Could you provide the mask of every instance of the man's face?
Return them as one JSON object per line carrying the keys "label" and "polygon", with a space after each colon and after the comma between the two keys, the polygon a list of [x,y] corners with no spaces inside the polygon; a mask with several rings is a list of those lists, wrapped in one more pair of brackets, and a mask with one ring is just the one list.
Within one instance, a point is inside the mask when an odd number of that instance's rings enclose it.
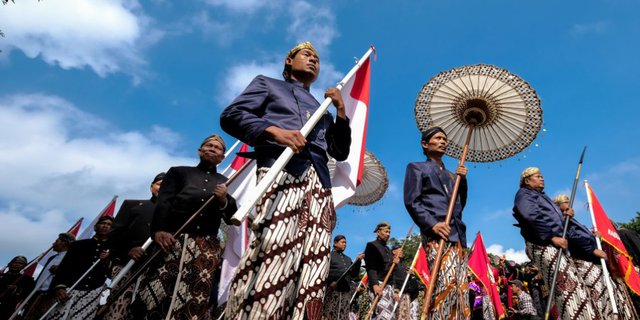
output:
{"label": "man's face", "polygon": [[96,233],[96,235],[100,236],[104,236],[108,235],[111,230],[112,225],[112,221],[110,220],[103,220],[95,225],[94,229]]}
{"label": "man's face", "polygon": [[530,188],[535,190],[542,191],[544,188],[544,179],[541,173],[537,173],[525,178],[525,184]]}
{"label": "man's face", "polygon": [[382,229],[380,229],[376,232],[379,238],[384,241],[388,241],[388,240],[390,237],[390,229],[386,228]]}
{"label": "man's face", "polygon": [[59,238],[52,244],[53,251],[59,252],[63,251],[66,246],[66,242]]}
{"label": "man's face", "polygon": [[425,148],[428,154],[444,154],[446,150],[448,143],[447,136],[442,132],[438,132],[432,136],[428,141],[422,141],[421,143],[424,150]]}
{"label": "man's face", "polygon": [[569,210],[569,201],[564,201],[560,203],[559,202],[558,206],[562,213],[564,213]]}
{"label": "man's face", "polygon": [[10,262],[9,266],[8,266],[10,271],[14,272],[18,272],[23,269],[26,265],[26,264],[21,261],[15,260],[14,258],[14,260]]}
{"label": "man's face", "polygon": [[520,290],[521,291],[519,287],[514,284],[511,284],[511,288],[514,293],[519,294],[520,294]]}
{"label": "man's face", "polygon": [[320,70],[320,66],[319,59],[311,50],[307,49],[302,49],[292,58],[288,57],[285,62],[286,64],[291,66],[291,74],[297,74],[304,73],[309,74],[314,81],[317,78]]}
{"label": "man's face", "polygon": [[209,140],[203,145],[198,149],[198,153],[201,160],[209,163],[212,165],[218,165],[224,158],[224,149],[223,145],[219,142],[215,140]]}
{"label": "man's face", "polygon": [[[401,250],[399,248],[394,250],[391,252],[395,255],[394,256]],[[399,256],[401,259],[403,256],[403,252],[401,252]]]}
{"label": "man's face", "polygon": [[338,250],[344,251],[346,249],[347,243],[346,239],[342,239],[334,243],[334,248]]}
{"label": "man's face", "polygon": [[151,183],[150,190],[152,194],[152,195],[157,197],[159,192],[162,181],[163,180],[159,180],[152,184]]}

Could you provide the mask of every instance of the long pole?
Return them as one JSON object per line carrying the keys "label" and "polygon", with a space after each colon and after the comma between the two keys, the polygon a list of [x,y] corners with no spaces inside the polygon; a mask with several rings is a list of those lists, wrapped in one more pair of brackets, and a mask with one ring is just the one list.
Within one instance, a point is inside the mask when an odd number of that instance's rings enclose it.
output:
{"label": "long pole", "polygon": [[[68,293],[74,289],[101,261],[101,259],[97,259],[89,269],[69,288],[66,288],[66,292]],[[54,310],[59,303],[60,302],[55,302],[47,311],[44,315],[39,318],[39,320],[44,320],[48,315],[50,313]]]}
{"label": "long pole", "polygon": [[[600,258],[600,262],[603,270],[603,280],[607,288],[608,293],[613,312],[616,316],[618,313],[618,309],[615,301],[613,289],[609,272],[604,258]],[[587,188],[587,192],[589,208],[592,221],[594,227],[594,231],[598,231],[592,204],[591,194],[588,192],[589,186],[587,181],[585,179],[585,187]],[[596,242],[598,250],[602,250],[601,238],[596,237]]]}
{"label": "long pole", "polygon": [[[409,271],[406,276],[402,286],[399,292],[399,296],[400,300],[405,289],[411,274],[411,271],[416,262],[419,253],[421,248],[421,244],[420,244],[412,261],[410,270]],[[395,309],[396,310],[399,303],[399,301],[394,302],[394,307],[392,313],[395,313]]]}
{"label": "long pole", "polygon": [[[559,271],[561,262],[563,257],[562,252],[562,248],[558,248],[556,256],[558,256],[554,270],[551,283],[551,287],[547,299],[548,299],[545,312],[545,320],[548,320],[550,316],[551,307],[553,303],[553,296],[555,292],[556,283],[557,279],[557,275]],[[569,207],[572,208],[573,206],[575,196],[582,165],[587,146],[586,145],[583,149],[578,165],[572,189],[569,202]],[[570,216],[566,216],[565,218],[563,231],[562,238],[565,239],[567,234],[570,220]]]}
{"label": "long pole", "polygon": [[[429,280],[427,292],[424,297],[424,303],[421,318],[422,320],[426,319],[431,304],[432,296],[439,271],[441,266],[444,246],[445,244],[445,239],[440,239],[437,251],[436,258]],[[457,197],[459,186],[462,179],[461,175],[457,174],[454,186],[451,195],[445,221],[445,223],[448,227],[450,224]],[[459,166],[464,165],[468,152],[470,142],[475,125],[470,125],[461,157],[460,159]]]}
{"label": "long pole", "polygon": [[375,298],[365,319],[371,319],[374,310],[377,303],[381,297],[385,287],[396,265],[395,259],[396,260],[397,260],[405,245],[407,241],[410,237],[413,229],[414,228],[414,224],[413,223],[401,247],[399,252],[396,255],[393,262],[392,263],[389,270],[386,275],[382,284],[381,285],[382,291],[381,295],[376,293]]}
{"label": "long pole", "polygon": [[[241,206],[233,216],[231,220],[233,224],[239,226],[241,223],[275,180],[279,172],[282,171],[294,154],[293,149],[287,147],[278,158],[258,184],[252,193],[248,197],[247,201]],[[326,98],[319,107],[299,131],[306,138],[308,135],[327,111],[331,102],[331,98]],[[337,85],[336,88],[341,90],[346,83],[351,79],[374,50],[371,46],[357,63]],[[258,220],[253,223],[259,223]]]}
{"label": "long pole", "polygon": [[[123,294],[128,287],[140,276],[159,255],[162,251],[157,249],[136,271],[117,291],[110,295],[107,303],[100,308],[97,316],[101,316],[118,297]],[[172,235],[175,237],[182,233],[195,219],[200,213],[211,202],[215,199],[215,195],[211,195],[203,205]],[[105,290],[114,288],[117,283],[123,278],[125,274],[133,265],[135,262],[132,258],[114,279],[108,288],[105,288]],[[243,164],[237,171],[233,173],[225,183],[227,186],[234,182],[238,176],[242,173],[244,169],[248,167],[254,160],[253,159]],[[145,250],[153,242],[149,237],[143,246]],[[125,270],[126,266],[129,268]]]}

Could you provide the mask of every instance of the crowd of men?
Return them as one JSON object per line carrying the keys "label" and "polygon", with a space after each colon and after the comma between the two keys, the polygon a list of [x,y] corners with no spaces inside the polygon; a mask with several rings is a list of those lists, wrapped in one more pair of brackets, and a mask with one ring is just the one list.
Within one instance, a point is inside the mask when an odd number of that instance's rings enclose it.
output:
{"label": "crowd of men", "polygon": [[[348,239],[343,235],[332,236],[336,218],[327,163],[329,156],[340,162],[348,157],[352,130],[338,89],[328,88],[324,98],[330,98],[337,112],[325,114],[306,138],[298,131],[320,105],[309,91],[320,70],[319,54],[309,42],[299,44],[286,54],[282,81],[259,75],[221,114],[220,125],[228,134],[253,146],[258,178],[263,178],[287,146],[295,154],[259,201],[250,223],[254,238],[240,262],[231,283],[226,306],[218,309],[216,295],[222,247],[218,234],[222,222],[229,224],[239,205],[227,191],[227,180],[216,168],[223,161],[226,145],[217,133],[205,138],[198,149],[198,165],[173,167],[152,179],[150,200],[125,200],[115,218],[103,216],[94,227],[95,235],[90,239],[75,241],[73,235],[61,233],[53,245],[53,254],[36,281],[20,272],[28,262],[24,256],[14,258],[0,277],[0,318],[7,319],[15,313],[21,319],[209,319],[219,317],[231,319],[353,319],[354,301],[369,300],[371,307],[365,313],[374,319],[418,319],[421,311],[418,295],[424,288],[408,268],[398,262],[405,256],[402,247],[389,248],[391,225],[382,221],[374,228],[375,237],[354,260],[344,254]],[[514,203],[514,213],[532,263],[522,273],[502,264],[495,276],[500,278],[510,318],[535,319],[543,316],[547,288],[552,278],[554,262],[564,254],[553,301],[555,317],[562,319],[613,319],[613,311],[601,279],[605,276],[598,262],[606,253],[596,248],[595,234],[574,219],[566,195],[552,200],[544,193],[544,180],[538,168],[524,169]],[[426,160],[407,165],[404,183],[404,205],[419,230],[430,270],[439,270],[429,281],[435,284],[427,319],[491,319],[495,317],[485,289],[470,277],[467,269],[466,226],[461,217],[467,201],[467,167],[460,165],[451,173],[441,161],[448,145],[447,132],[435,126],[422,133],[421,144]],[[619,319],[638,319],[629,294],[620,276],[613,273]],[[106,279],[124,273],[124,280],[113,287],[105,305],[99,306]],[[562,237],[564,217],[571,219],[566,239]],[[453,211],[450,224],[444,220],[451,202]],[[150,237],[155,245],[146,251],[142,244]],[[161,252],[159,258],[145,262],[154,250]],[[131,259],[136,263],[130,271],[121,272]],[[368,281],[360,281],[363,261]],[[454,188],[455,177],[460,177],[460,186]]]}

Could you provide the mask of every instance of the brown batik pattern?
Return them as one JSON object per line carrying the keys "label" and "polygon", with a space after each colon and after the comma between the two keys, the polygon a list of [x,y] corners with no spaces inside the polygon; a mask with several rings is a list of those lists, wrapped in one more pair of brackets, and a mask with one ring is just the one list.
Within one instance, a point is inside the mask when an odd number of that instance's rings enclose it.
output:
{"label": "brown batik pattern", "polygon": [[[434,320],[457,319],[469,319],[471,312],[468,300],[468,281],[466,276],[467,266],[467,259],[464,251],[459,243],[445,242],[441,266],[438,273],[431,302],[428,319]],[[423,236],[423,246],[426,250],[429,269],[434,270],[439,241],[431,241],[427,242]]]}
{"label": "brown batik pattern", "polygon": [[[626,284],[622,278],[613,276],[616,279],[612,279],[612,283],[618,311],[618,319],[623,320],[640,319],[634,308],[629,291]],[[614,319],[612,316],[610,319]]]}
{"label": "brown batik pattern", "polygon": [[[129,308],[130,304],[131,304],[133,295],[136,288],[136,283],[134,282],[126,288],[124,292],[112,303],[110,304],[109,309],[103,318],[105,320],[120,320],[131,319]],[[124,284],[129,278],[133,274],[132,270],[129,270],[125,276],[121,280],[118,285],[111,290],[112,293],[120,290],[120,285]],[[123,266],[117,264],[112,271],[112,279],[119,274]],[[139,277],[144,279],[144,274]]]}
{"label": "brown batik pattern", "polygon": [[219,265],[221,250],[219,240],[210,236],[193,238],[187,235],[183,235],[178,238],[172,251],[166,254],[164,262],[160,268],[147,274],[148,281],[143,281],[140,291],[140,297],[147,307],[148,312],[147,319],[210,319],[209,304],[213,274]]}
{"label": "brown batik pattern", "polygon": [[102,291],[102,287],[86,291],[78,290],[71,290],[69,293],[69,299],[64,303],[58,304],[54,311],[45,319],[50,320],[59,320],[63,319],[70,320],[79,320],[92,319],[95,317],[99,304],[100,295]]}
{"label": "brown batik pattern", "polygon": [[339,292],[328,288],[325,297],[324,302],[322,320],[348,320],[349,318],[350,304],[349,304],[352,294],[352,290],[345,292]]}
{"label": "brown batik pattern", "polygon": [[[556,286],[554,294],[554,302],[560,315],[560,319],[567,320],[588,320],[601,319],[600,314],[597,310],[597,306],[593,303],[588,289],[579,276],[573,261],[562,254],[560,268],[557,275]],[[530,260],[538,267],[542,274],[543,278],[547,284],[551,283],[558,255],[559,250],[552,246],[540,246],[526,241],[526,253]]]}
{"label": "brown batik pattern", "polygon": [[[331,232],[335,224],[335,212],[330,189],[324,189],[312,165],[299,179],[283,171],[279,173],[275,181],[262,198],[256,208],[257,215],[252,227],[255,233],[255,239],[241,260],[230,289],[225,318],[230,319],[303,319],[306,305],[311,298],[324,298],[325,282],[329,269],[329,257]],[[263,177],[269,168],[261,168],[258,172],[258,180]]]}

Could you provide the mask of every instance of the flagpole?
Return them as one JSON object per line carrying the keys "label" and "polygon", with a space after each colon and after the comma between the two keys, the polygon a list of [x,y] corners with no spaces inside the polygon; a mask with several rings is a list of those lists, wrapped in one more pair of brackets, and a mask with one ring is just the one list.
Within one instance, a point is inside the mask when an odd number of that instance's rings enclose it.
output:
{"label": "flagpole", "polygon": [[[613,289],[610,279],[610,275],[604,258],[600,258],[600,262],[603,269],[603,281],[605,282],[613,311],[613,314],[618,314],[618,309],[615,301]],[[594,231],[598,232],[593,208],[592,203],[591,194],[589,191],[589,185],[586,179],[585,182],[585,186],[587,193],[590,215],[591,215]],[[597,249],[602,250],[601,238],[595,236],[596,239]]]}
{"label": "flagpole", "polygon": [[[559,271],[561,262],[563,257],[562,252],[562,248],[558,248],[557,253],[558,257],[556,263],[551,283],[551,287],[549,292],[547,304],[545,312],[545,320],[548,320],[550,316],[551,307],[553,303],[553,297],[555,290],[557,278],[557,275]],[[586,145],[583,149],[578,165],[576,174],[572,188],[569,203],[569,208],[573,208],[573,205],[578,183],[579,178],[583,161],[587,146]],[[570,220],[571,217],[567,215],[565,218],[563,231],[562,238],[565,239],[567,234]]]}
{"label": "flagpole", "polygon": [[[411,273],[410,273],[414,266],[417,260],[418,255],[420,251],[422,245],[421,242],[412,261],[410,270],[409,271],[406,276],[400,291],[399,292],[399,297],[401,300],[401,297],[408,282]],[[392,313],[395,313],[395,311],[399,303],[397,300],[394,304],[394,307]]]}
{"label": "flagpole", "polygon": [[[101,259],[97,259],[93,264],[71,287],[65,289],[67,293],[71,292],[94,268],[102,261]],[[39,320],[43,320],[47,317],[49,313],[51,313],[60,302],[55,302],[47,311],[46,313],[39,318]]]}
{"label": "flagpole", "polygon": [[[365,319],[367,320],[371,319],[371,317],[375,309],[375,307],[382,295],[383,294],[375,294],[375,298],[371,305],[368,313]],[[384,289],[397,263],[394,261],[391,265],[389,270],[386,275],[381,285],[382,293],[384,292]],[[410,237],[413,229],[415,225],[413,223],[401,247],[399,252],[395,255],[394,260],[399,259],[399,255],[402,251],[407,241]]]}
{"label": "flagpole", "polygon": [[[148,258],[145,261],[136,271],[124,284],[120,289],[113,294],[113,298],[108,300],[97,312],[97,316],[101,316],[107,309],[110,304],[122,294],[123,294],[125,290],[150,264],[162,251],[161,250],[157,250]],[[172,236],[176,237],[193,222],[200,213],[215,197],[215,195],[211,195],[204,203]],[[136,262],[134,259],[130,259],[128,263],[121,270],[113,280],[110,285],[106,287],[103,291],[113,289]],[[227,186],[235,181],[238,176],[242,173],[244,169],[248,167],[254,160],[252,159],[244,163],[237,171],[232,174],[224,184]],[[143,250],[147,249],[153,241],[150,236],[143,245]]]}
{"label": "flagpole", "polygon": [[356,288],[353,295],[352,296],[350,300],[349,305],[351,305],[351,303],[352,303],[354,299],[357,294],[358,289],[363,285],[362,281],[359,281],[359,284]]}
{"label": "flagpole", "polygon": [[[258,184],[251,194],[248,196],[247,200],[237,211],[233,216],[231,220],[234,225],[239,226],[253,208],[262,197],[275,180],[280,171],[282,171],[294,154],[292,147],[286,147],[285,149]],[[306,138],[311,131],[317,124],[327,111],[332,101],[331,98],[326,98],[305,124],[300,130],[300,134]],[[356,73],[375,49],[372,45],[356,64],[336,86],[337,90],[341,90],[344,86]],[[254,221],[258,225],[261,221]]]}

